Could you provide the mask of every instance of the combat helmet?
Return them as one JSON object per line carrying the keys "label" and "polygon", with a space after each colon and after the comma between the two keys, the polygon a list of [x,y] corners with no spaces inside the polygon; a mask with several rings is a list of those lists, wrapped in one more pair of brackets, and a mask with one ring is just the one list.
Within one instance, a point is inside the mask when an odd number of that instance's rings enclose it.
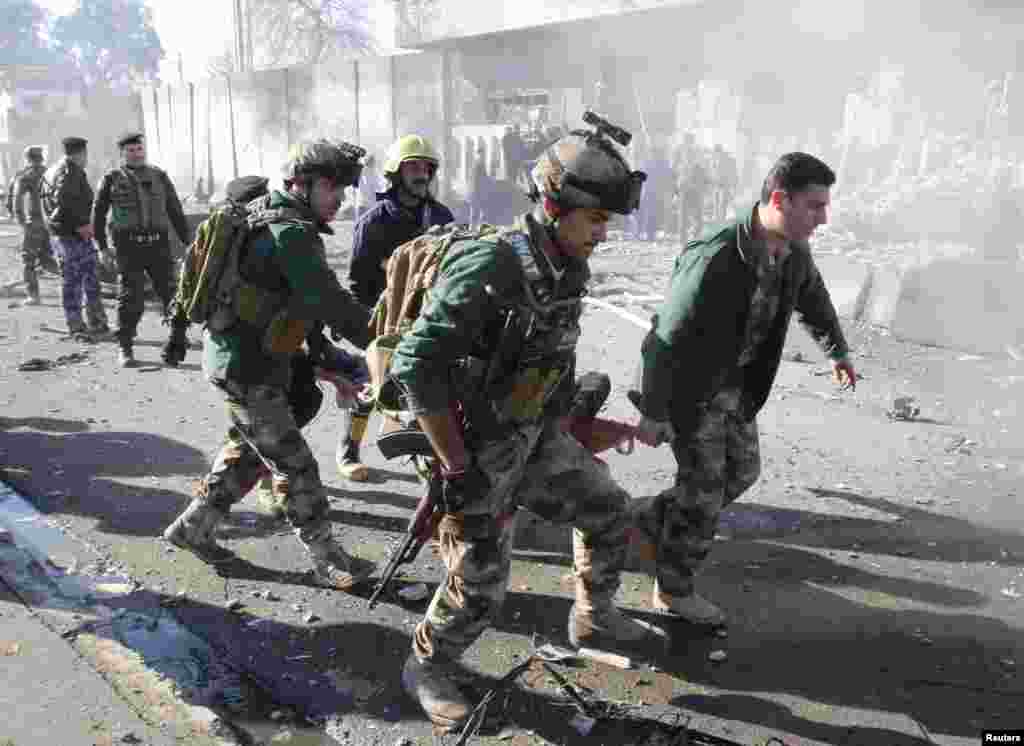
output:
{"label": "combat helmet", "polygon": [[608,122],[590,111],[583,115],[584,122],[592,126],[593,130],[575,130],[549,144],[535,162],[525,187],[526,195],[535,202],[547,197],[562,209],[588,208],[604,209],[627,216],[638,208],[646,175],[640,171],[632,171],[615,144],[627,147],[632,137],[630,133]]}
{"label": "combat helmet", "polygon": [[282,170],[283,178],[286,184],[296,181],[304,181],[310,178],[322,177],[334,180],[338,185],[357,186],[363,166],[360,160],[367,152],[361,147],[342,141],[336,143],[324,140],[294,144],[289,150],[288,157]]}
{"label": "combat helmet", "polygon": [[385,176],[392,176],[398,173],[402,163],[411,160],[427,160],[437,169],[440,162],[437,152],[426,138],[416,134],[409,134],[401,137],[388,148],[383,169]]}

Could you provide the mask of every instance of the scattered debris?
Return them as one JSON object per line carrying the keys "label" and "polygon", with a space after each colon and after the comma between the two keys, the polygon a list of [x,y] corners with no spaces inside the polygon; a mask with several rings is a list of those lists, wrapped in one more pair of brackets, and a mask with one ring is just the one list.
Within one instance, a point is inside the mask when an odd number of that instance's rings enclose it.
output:
{"label": "scattered debris", "polygon": [[727,660],[728,656],[727,651],[719,649],[710,652],[708,656],[708,660],[712,662],[719,663],[723,662]]}
{"label": "scattered debris", "polygon": [[17,370],[24,372],[33,372],[50,370],[57,367],[83,362],[89,359],[88,353],[82,352],[77,352],[59,356],[53,360],[37,357],[29,359],[18,365]]}
{"label": "scattered debris", "polygon": [[583,647],[578,649],[578,656],[603,663],[610,666],[622,669],[630,669],[633,665],[631,659],[627,657],[605,651]]}
{"label": "scattered debris", "polygon": [[1005,597],[1013,599],[1020,599],[1022,595],[1014,586],[1010,586],[1001,590],[1001,594]]}
{"label": "scattered debris", "polygon": [[932,498],[923,497],[921,498],[915,498],[914,500],[915,504],[926,506],[934,505],[936,501]]}
{"label": "scattered debris", "polygon": [[121,743],[130,744],[140,744],[144,741],[132,731],[128,731],[122,735],[119,739]]}
{"label": "scattered debris", "polygon": [[317,622],[322,619],[316,614],[311,612],[304,617],[304,623],[308,624],[312,624]]}
{"label": "scattered debris", "polygon": [[546,643],[536,649],[534,655],[541,660],[549,662],[563,662],[573,660],[578,657],[577,653],[569,649],[549,643]]}
{"label": "scattered debris", "polygon": [[947,443],[944,449],[946,453],[958,453],[964,455],[970,455],[974,446],[978,445],[977,441],[972,440],[963,435],[958,435],[952,437]]}
{"label": "scattered debris", "polygon": [[900,396],[893,399],[892,408],[886,412],[887,417],[892,420],[905,421],[912,421],[920,415],[920,407],[916,405],[914,396]]}
{"label": "scattered debris", "polygon": [[410,602],[416,602],[424,600],[430,595],[429,587],[423,583],[416,583],[405,586],[397,591],[397,595],[403,600]]}
{"label": "scattered debris", "polygon": [[578,733],[582,736],[588,736],[593,729],[597,722],[597,720],[593,718],[577,713],[570,722],[569,725]]}

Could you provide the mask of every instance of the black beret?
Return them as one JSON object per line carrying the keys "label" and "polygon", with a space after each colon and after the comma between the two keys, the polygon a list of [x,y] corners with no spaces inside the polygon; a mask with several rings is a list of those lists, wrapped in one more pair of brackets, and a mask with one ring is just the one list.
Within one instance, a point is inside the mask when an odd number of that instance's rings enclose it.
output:
{"label": "black beret", "polygon": [[116,142],[118,147],[123,147],[130,144],[137,144],[141,143],[144,137],[144,133],[137,131],[127,131],[118,138]]}
{"label": "black beret", "polygon": [[83,150],[86,146],[88,141],[84,138],[72,136],[63,138],[62,143],[66,154],[71,154]]}

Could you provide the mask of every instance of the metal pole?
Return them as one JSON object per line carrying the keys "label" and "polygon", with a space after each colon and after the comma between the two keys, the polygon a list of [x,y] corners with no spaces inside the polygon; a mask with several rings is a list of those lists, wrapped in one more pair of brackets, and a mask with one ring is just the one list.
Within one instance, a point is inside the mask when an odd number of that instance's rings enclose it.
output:
{"label": "metal pole", "polygon": [[233,170],[233,178],[239,178],[236,142],[235,123],[233,108],[233,96],[230,76],[225,76],[227,88],[227,93],[229,109],[230,131],[230,135]]}
{"label": "metal pole", "polygon": [[193,83],[188,83],[189,99],[190,135],[190,149],[191,157],[190,172],[191,186],[193,190],[197,182],[196,169],[196,138],[195,115],[195,87]]}
{"label": "metal pole", "polygon": [[[355,122],[354,123],[354,136],[355,144],[359,144],[361,139],[360,120],[360,73],[358,60],[353,60],[354,111]],[[353,190],[354,202],[354,219],[358,222],[360,209],[359,198],[359,189],[357,185]]]}

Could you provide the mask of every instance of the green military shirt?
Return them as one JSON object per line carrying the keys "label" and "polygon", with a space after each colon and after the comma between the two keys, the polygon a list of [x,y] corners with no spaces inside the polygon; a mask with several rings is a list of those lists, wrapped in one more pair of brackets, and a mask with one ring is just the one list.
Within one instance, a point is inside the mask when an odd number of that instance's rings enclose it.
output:
{"label": "green military shirt", "polygon": [[[752,238],[755,205],[733,221],[688,244],[675,262],[665,299],[642,346],[643,414],[656,420],[671,419],[678,432],[687,433],[696,423],[698,406],[712,397],[741,368],[745,416],[752,419],[765,403],[778,369],[785,338],[793,314],[833,361],[847,357],[848,349],[833,304],[806,242],[790,242],[788,255],[778,266],[777,308],[773,318],[755,329],[756,346],[751,349],[751,329],[748,323],[759,283],[758,268],[759,248]],[[746,348],[752,350],[747,359],[740,360]]]}
{"label": "green military shirt", "polygon": [[[418,319],[396,346],[389,372],[407,394],[408,409],[418,414],[440,412],[450,407],[455,400],[465,401],[466,393],[453,376],[454,365],[470,356],[492,360],[502,337],[503,322],[510,308],[522,310],[518,318],[528,325],[530,314],[527,298],[528,266],[542,269],[541,292],[546,294],[545,304],[580,297],[590,276],[586,262],[556,257],[543,227],[530,215],[525,216],[509,231],[479,239],[467,239],[454,243],[441,263],[435,284],[429,291]],[[560,409],[572,387],[578,326],[578,316],[546,340],[527,342],[520,351],[521,339],[507,340],[502,355],[520,355],[520,360],[504,360],[512,368],[529,357],[530,348],[562,371],[541,414],[545,417]],[[493,388],[482,397],[496,403],[504,395],[495,391],[508,386],[513,371],[495,381]]]}
{"label": "green military shirt", "polygon": [[[268,210],[286,210],[293,216],[254,231],[245,248],[240,270],[244,280],[270,292],[277,299],[271,313],[284,311],[289,319],[311,324],[321,321],[362,349],[369,343],[369,310],[356,301],[341,285],[335,273],[328,265],[325,248],[320,233],[332,233],[331,228],[318,222],[308,207],[284,192],[276,191],[270,194],[264,206]],[[247,384],[290,385],[291,353],[273,353],[268,350],[265,340],[267,329],[255,327],[243,321],[239,321],[223,333],[204,332],[203,368],[210,380],[232,380]]]}

